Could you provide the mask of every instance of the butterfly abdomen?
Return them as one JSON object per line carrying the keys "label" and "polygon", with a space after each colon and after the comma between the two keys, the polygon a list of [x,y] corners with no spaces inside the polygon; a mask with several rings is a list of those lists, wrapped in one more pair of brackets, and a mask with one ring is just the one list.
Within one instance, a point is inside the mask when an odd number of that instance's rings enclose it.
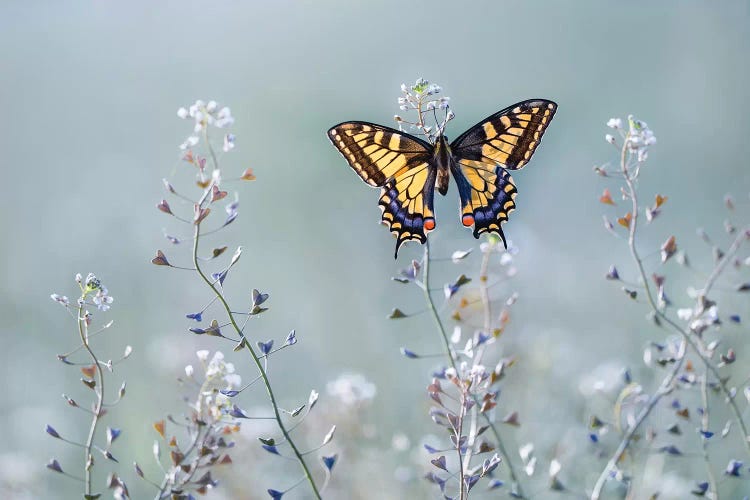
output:
{"label": "butterfly abdomen", "polygon": [[438,141],[435,143],[433,160],[437,173],[435,187],[441,195],[446,195],[448,190],[450,177],[451,152],[446,137],[440,134]]}

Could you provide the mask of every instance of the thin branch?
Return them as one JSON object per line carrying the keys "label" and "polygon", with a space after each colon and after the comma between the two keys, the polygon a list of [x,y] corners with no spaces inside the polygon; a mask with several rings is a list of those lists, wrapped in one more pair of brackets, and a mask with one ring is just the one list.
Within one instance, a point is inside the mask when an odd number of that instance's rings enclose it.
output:
{"label": "thin branch", "polygon": [[[255,352],[241,328],[236,321],[231,308],[223,295],[216,287],[215,283],[205,274],[200,266],[200,261],[198,252],[200,237],[200,224],[195,224],[194,239],[192,256],[194,265],[198,274],[218,299],[225,311],[234,330],[244,341],[246,347],[263,380],[266,391],[273,408],[275,420],[285,439],[289,444],[309,484],[315,498],[320,500],[321,496],[313,477],[303,456],[292,439],[284,423],[279,411],[279,407],[268,376],[261,359]],[[210,192],[212,186],[208,186],[206,193]]]}
{"label": "thin branch", "polygon": [[[430,256],[430,251],[429,240],[426,240],[424,247],[422,286],[428,308],[435,322],[444,344],[449,361],[451,366],[458,376],[458,372],[454,354],[445,328],[433,301],[429,286]],[[468,493],[464,479],[464,464],[460,446],[461,428],[456,429],[456,446],[459,464],[460,475],[459,480],[459,498],[462,500],[468,499]],[[462,403],[460,413],[463,414],[465,406]]]}
{"label": "thin branch", "polygon": [[708,451],[708,445],[709,439],[706,434],[709,430],[710,417],[708,391],[708,367],[706,366],[701,382],[702,411],[701,422],[701,441],[705,466],[709,481],[709,490],[705,495],[712,500],[718,500],[719,496],[716,478],[713,472]]}
{"label": "thin branch", "polygon": [[[489,264],[491,253],[489,248],[483,255],[480,267],[479,284],[480,296],[483,309],[483,326],[485,334],[490,335],[492,326],[492,305],[490,300],[488,280]],[[515,488],[516,497],[522,499],[526,498],[517,476],[510,454],[506,450],[505,446],[495,422],[485,413],[481,413],[492,432],[502,459],[507,465],[510,478]],[[477,347],[473,362],[475,366],[481,363],[487,344],[487,342]],[[476,428],[476,417],[481,406],[481,402],[475,400],[476,403],[473,409],[472,427],[470,436],[474,436]],[[472,448],[468,446],[467,458],[467,462],[470,462]]]}
{"label": "thin branch", "polygon": [[96,372],[98,381],[97,385],[94,389],[96,397],[91,424],[84,447],[85,459],[84,466],[85,476],[84,481],[85,495],[92,495],[91,487],[92,479],[93,459],[91,452],[96,431],[101,415],[101,411],[103,406],[104,382],[104,376],[98,358],[90,347],[84,308],[84,303],[82,299],[78,308],[78,319],[79,335],[83,346],[93,361],[93,365]]}
{"label": "thin branch", "polygon": [[638,415],[635,421],[626,432],[616,450],[601,473],[595,485],[591,495],[591,500],[598,500],[605,484],[610,477],[611,473],[617,468],[617,463],[620,461],[641,425],[663,397],[671,392],[673,383],[682,367],[685,357],[686,346],[687,342],[683,339],[680,344],[679,352],[676,360],[672,368],[668,374],[663,380],[658,389]]}

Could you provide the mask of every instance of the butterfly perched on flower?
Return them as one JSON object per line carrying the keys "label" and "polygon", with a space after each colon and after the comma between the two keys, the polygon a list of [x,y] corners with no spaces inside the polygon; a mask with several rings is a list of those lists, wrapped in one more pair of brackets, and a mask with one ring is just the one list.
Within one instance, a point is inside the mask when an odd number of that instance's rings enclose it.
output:
{"label": "butterfly perched on flower", "polygon": [[459,191],[461,222],[465,227],[474,227],[473,234],[477,239],[484,232],[497,233],[506,245],[501,225],[515,207],[514,199],[517,191],[508,170],[519,170],[530,160],[557,108],[554,102],[542,99],[532,99],[517,103],[486,118],[449,143],[441,128],[433,143],[395,129],[371,123],[358,121],[344,122],[333,127],[328,132],[328,137],[358,175],[370,186],[382,188],[379,203],[382,213],[382,220],[397,238],[395,256],[404,242],[412,240],[425,243],[427,234],[436,227],[433,205],[435,188],[444,196],[447,192],[451,173]]}

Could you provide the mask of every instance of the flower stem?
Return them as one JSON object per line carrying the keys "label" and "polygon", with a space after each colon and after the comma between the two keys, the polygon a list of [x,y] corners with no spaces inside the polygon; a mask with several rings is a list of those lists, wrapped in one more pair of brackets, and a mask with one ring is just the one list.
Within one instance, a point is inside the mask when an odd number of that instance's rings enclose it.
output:
{"label": "flower stem", "polygon": [[84,306],[84,301],[80,299],[79,303],[77,320],[78,322],[79,335],[83,346],[91,358],[95,370],[97,374],[97,385],[95,389],[96,399],[94,406],[92,419],[87,438],[84,445],[84,470],[85,474],[84,481],[85,495],[92,495],[92,471],[94,462],[91,453],[93,442],[103,406],[104,382],[104,376],[98,359],[89,344],[88,329],[86,322]]}
{"label": "flower stem", "polygon": [[200,224],[195,224],[194,239],[192,256],[194,265],[197,272],[221,303],[227,314],[233,329],[243,340],[246,348],[250,354],[254,363],[259,371],[274,412],[274,418],[285,439],[289,444],[316,499],[320,500],[321,496],[313,477],[303,456],[294,442],[282,419],[276,399],[267,373],[260,358],[255,352],[236,321],[231,308],[221,292],[202,270],[198,253],[200,234]]}
{"label": "flower stem", "polygon": [[[480,267],[479,284],[479,289],[484,315],[483,327],[485,334],[491,335],[492,321],[492,305],[490,300],[488,284],[489,263],[492,252],[488,250],[483,255]],[[486,423],[489,427],[495,439],[498,451],[503,460],[507,466],[510,478],[515,490],[515,497],[521,499],[525,499],[526,497],[521,486],[512,461],[505,447],[504,442],[497,427],[495,422],[491,420],[487,413],[481,413]],[[478,346],[472,362],[475,366],[481,364],[487,343]],[[472,422],[473,428],[476,427],[476,417],[478,410],[481,406],[481,402],[475,399],[474,411]],[[471,446],[467,454],[467,462],[471,457]]]}
{"label": "flower stem", "polygon": [[[430,290],[429,282],[430,274],[430,249],[429,240],[426,240],[424,247],[422,286],[427,306],[435,322],[444,344],[449,361],[451,366],[458,376],[458,372],[454,353],[451,347],[448,336],[442,321],[434,303]],[[456,446],[459,465],[459,496],[460,500],[464,500],[468,498],[468,493],[464,479],[465,472],[463,456],[461,452],[460,440],[461,436],[462,418],[459,421],[459,427],[456,431]],[[460,412],[463,415],[465,405],[462,402]]]}

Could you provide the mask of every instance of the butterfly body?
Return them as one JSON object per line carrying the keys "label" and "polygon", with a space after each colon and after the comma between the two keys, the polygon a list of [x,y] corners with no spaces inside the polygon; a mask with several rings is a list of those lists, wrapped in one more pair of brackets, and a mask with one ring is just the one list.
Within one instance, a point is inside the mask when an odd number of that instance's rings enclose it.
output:
{"label": "butterfly body", "polygon": [[397,237],[396,254],[401,245],[407,241],[425,242],[427,233],[435,228],[435,221],[433,204],[435,189],[443,195],[447,193],[451,175],[455,180],[461,203],[461,221],[464,226],[473,227],[476,239],[484,232],[496,233],[506,242],[501,226],[515,206],[516,188],[508,171],[520,169],[529,161],[557,107],[554,102],[542,99],[534,99],[520,102],[492,115],[469,129],[451,143],[441,132],[432,144],[420,138],[395,129],[367,122],[345,122],[331,128],[328,132],[329,138],[360,177],[371,186],[382,188],[379,203],[382,213],[382,220]]}

